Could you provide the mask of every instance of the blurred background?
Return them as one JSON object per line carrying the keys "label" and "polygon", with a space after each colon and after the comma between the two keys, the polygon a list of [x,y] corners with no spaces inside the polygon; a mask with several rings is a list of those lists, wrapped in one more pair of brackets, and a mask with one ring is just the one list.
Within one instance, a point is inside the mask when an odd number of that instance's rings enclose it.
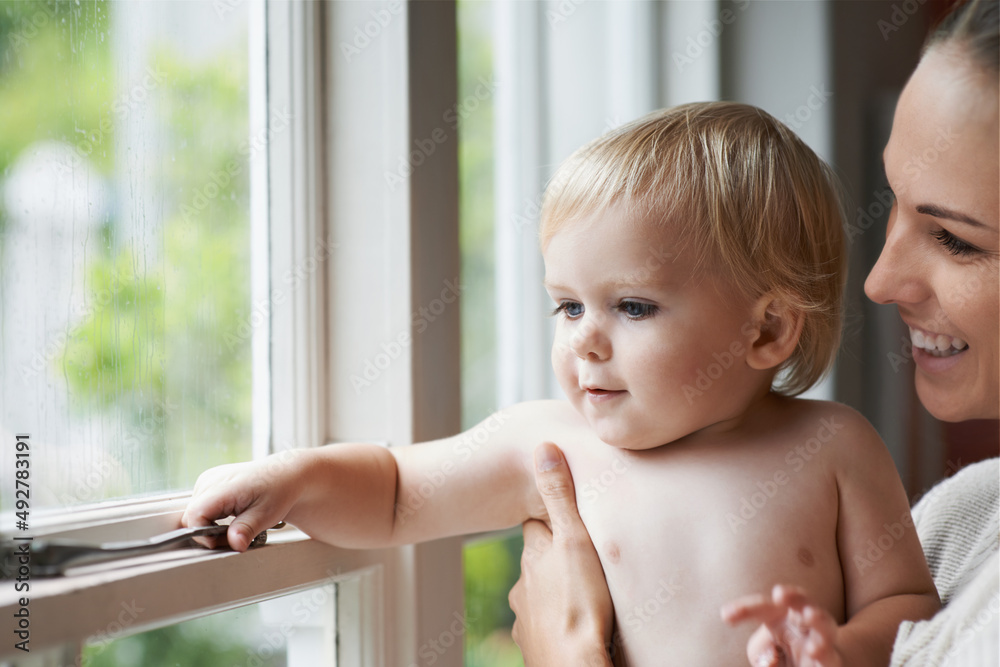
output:
{"label": "blurred background", "polygon": [[[252,1],[199,1],[15,0],[0,3],[0,434],[29,429],[45,445],[33,454],[35,509],[65,507],[188,489],[204,468],[266,452],[269,439],[267,362],[254,354],[269,329],[252,277],[266,259],[267,213],[255,205],[250,183],[265,169],[267,139],[289,128],[290,119],[266,114],[261,17]],[[548,362],[551,334],[535,230],[544,185],[558,163],[584,142],[656,108],[697,100],[728,99],[757,104],[787,123],[838,171],[846,189],[851,259],[846,334],[835,373],[809,395],[845,401],[870,418],[888,444],[912,499],[945,475],[998,451],[996,422],[941,425],[923,411],[913,391],[909,339],[893,308],[878,308],[863,298],[862,283],[884,240],[886,188],[880,162],[896,98],[913,68],[929,26],[948,9],[946,0],[528,1],[456,0],[458,67],[458,100],[446,120],[458,134],[462,271],[462,427],[469,428],[495,410],[519,401],[560,396]],[[285,665],[280,649],[265,657],[253,646],[269,619],[267,608],[247,608],[89,648],[89,665]],[[498,667],[523,664],[509,634],[513,619],[505,595],[518,575],[521,537],[515,532],[469,539],[464,554],[466,604],[465,665]],[[354,42],[353,25],[324,38],[331,53]],[[11,489],[0,486],[4,506],[10,508]]]}

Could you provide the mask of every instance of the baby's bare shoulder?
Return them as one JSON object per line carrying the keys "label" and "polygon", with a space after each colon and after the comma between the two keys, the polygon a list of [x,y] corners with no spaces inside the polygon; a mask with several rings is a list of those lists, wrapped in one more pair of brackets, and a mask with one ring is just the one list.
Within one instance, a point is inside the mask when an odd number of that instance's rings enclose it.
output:
{"label": "baby's bare shoulder", "polygon": [[800,399],[792,399],[789,408],[797,439],[810,448],[822,449],[824,458],[832,465],[842,470],[856,471],[859,466],[876,465],[879,470],[884,470],[887,463],[894,470],[888,449],[876,430],[866,418],[850,406],[831,401]]}
{"label": "baby's bare shoulder", "polygon": [[523,402],[499,409],[473,429],[473,433],[478,428],[500,433],[503,439],[512,445],[532,451],[543,442],[554,442],[562,448],[589,431],[586,422],[567,401],[555,400],[540,400]]}
{"label": "baby's bare shoulder", "polygon": [[813,436],[825,443],[836,442],[838,449],[848,448],[855,444],[867,444],[874,440],[881,443],[878,433],[866,418],[854,409],[844,404],[832,401],[804,399],[790,399],[786,407],[786,423],[791,423],[801,436]]}

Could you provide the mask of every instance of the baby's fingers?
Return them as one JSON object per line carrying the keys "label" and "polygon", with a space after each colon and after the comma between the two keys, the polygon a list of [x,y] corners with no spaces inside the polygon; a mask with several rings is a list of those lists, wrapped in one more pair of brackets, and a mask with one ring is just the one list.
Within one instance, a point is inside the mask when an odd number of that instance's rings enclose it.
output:
{"label": "baby's fingers", "polygon": [[285,517],[280,516],[274,517],[263,508],[258,495],[228,484],[223,484],[196,494],[190,502],[181,518],[181,525],[188,527],[209,525],[220,519],[235,516],[225,537],[219,536],[195,538],[197,542],[210,548],[214,548],[228,544],[233,550],[244,551],[256,535]]}
{"label": "baby's fingers", "polygon": [[778,622],[783,618],[786,612],[785,608],[775,604],[766,596],[759,594],[752,594],[737,599],[724,604],[720,611],[722,619],[728,624],[733,625],[750,621],[768,625]]}
{"label": "baby's fingers", "polygon": [[808,656],[824,667],[840,667],[841,661],[835,647],[836,636],[838,631],[838,625],[830,614],[824,610],[810,605],[804,608],[803,619],[805,627],[808,628],[808,639],[804,650]]}
{"label": "baby's fingers", "polygon": [[782,660],[783,653],[776,643],[770,629],[762,624],[753,634],[747,644],[747,656],[751,667],[778,667],[784,664]]}
{"label": "baby's fingers", "polygon": [[797,586],[782,584],[776,584],[772,590],[772,600],[776,605],[780,605],[794,609],[801,612],[803,608],[809,602],[804,589]]}

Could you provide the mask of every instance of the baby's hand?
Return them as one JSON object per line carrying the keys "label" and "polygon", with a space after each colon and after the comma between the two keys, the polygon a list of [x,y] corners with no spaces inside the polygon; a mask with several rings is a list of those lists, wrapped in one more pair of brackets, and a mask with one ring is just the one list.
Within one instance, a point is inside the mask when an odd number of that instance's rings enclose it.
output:
{"label": "baby's hand", "polygon": [[[227,532],[228,544],[236,551],[245,551],[255,536],[284,519],[297,499],[301,487],[296,481],[295,453],[285,452],[255,462],[223,465],[208,470],[200,475],[195,485],[192,498],[181,519],[182,525],[188,527],[207,525],[218,519],[235,516]],[[223,545],[227,542],[222,537],[204,537],[197,540],[209,547]]]}
{"label": "baby's hand", "polygon": [[748,642],[747,655],[752,667],[842,667],[842,660],[835,646],[838,627],[836,620],[826,611],[820,607],[809,603],[802,589],[792,586],[776,585],[772,592],[772,600],[761,594],[745,596],[726,604],[721,611],[723,620],[732,625],[749,621],[762,623]]}

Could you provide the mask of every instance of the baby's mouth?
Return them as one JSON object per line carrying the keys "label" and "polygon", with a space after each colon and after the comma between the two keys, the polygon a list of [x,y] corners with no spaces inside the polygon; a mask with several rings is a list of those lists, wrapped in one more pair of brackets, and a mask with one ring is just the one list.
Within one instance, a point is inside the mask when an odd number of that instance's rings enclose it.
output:
{"label": "baby's mouth", "polygon": [[599,388],[586,388],[585,390],[587,394],[593,397],[609,396],[614,395],[626,393],[624,390],[611,390]]}
{"label": "baby's mouth", "polygon": [[940,357],[949,357],[964,351],[970,346],[960,338],[928,332],[910,327],[909,331],[913,347],[918,348],[933,356]]}

